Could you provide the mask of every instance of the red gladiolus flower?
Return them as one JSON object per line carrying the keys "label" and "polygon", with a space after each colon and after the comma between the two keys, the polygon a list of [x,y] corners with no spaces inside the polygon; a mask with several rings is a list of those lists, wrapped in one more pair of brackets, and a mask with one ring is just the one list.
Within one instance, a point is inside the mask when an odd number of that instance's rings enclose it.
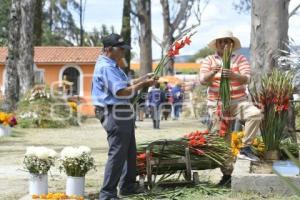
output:
{"label": "red gladiolus flower", "polygon": [[185,42],[183,41],[179,42],[177,41],[174,46],[176,51],[176,48],[178,50],[184,47],[185,46]]}
{"label": "red gladiolus flower", "polygon": [[209,130],[206,130],[202,132],[204,135],[208,135],[209,134]]}
{"label": "red gladiolus flower", "polygon": [[184,41],[185,44],[190,45],[191,43],[190,37],[187,36]]}
{"label": "red gladiolus flower", "polygon": [[174,50],[170,49],[167,54],[169,58],[170,57],[174,57],[175,56],[173,51]]}
{"label": "red gladiolus flower", "polygon": [[174,57],[175,55],[179,55],[179,49],[176,48],[173,52]]}
{"label": "red gladiolus flower", "polygon": [[221,137],[226,136],[224,135],[228,132],[229,126],[229,121],[227,120],[221,120],[220,124],[221,122],[220,127],[219,134]]}
{"label": "red gladiolus flower", "polygon": [[138,154],[137,157],[138,160],[145,160],[146,158],[146,153],[140,153],[142,154]]}

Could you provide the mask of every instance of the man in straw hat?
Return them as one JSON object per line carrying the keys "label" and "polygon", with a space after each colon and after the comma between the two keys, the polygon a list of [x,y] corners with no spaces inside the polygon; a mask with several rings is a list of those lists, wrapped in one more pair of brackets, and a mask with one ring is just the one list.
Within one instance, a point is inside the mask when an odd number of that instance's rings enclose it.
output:
{"label": "man in straw hat", "polygon": [[[230,47],[231,45],[234,51],[241,48],[241,44],[238,38],[233,36],[232,31],[223,31],[216,36],[208,45],[211,49],[215,50],[215,54],[205,58],[201,65],[200,74],[200,83],[208,85],[208,111],[213,120],[213,129],[215,130],[220,128],[220,123],[221,117],[217,115],[218,106],[221,102],[219,91],[220,87],[221,75],[230,79],[230,95],[231,99],[230,104],[230,116],[241,120],[245,121],[245,127],[243,141],[243,147],[237,157],[254,161],[258,159],[251,150],[250,145],[259,130],[259,126],[261,121],[262,115],[261,111],[250,102],[248,100],[247,89],[247,85],[250,81],[250,66],[245,56],[233,53],[231,57],[231,65],[230,69],[222,69],[222,58],[225,46]],[[233,165],[234,157],[225,162],[223,167],[221,169],[223,176],[218,185],[222,185],[229,186],[231,182],[231,176],[233,169]],[[225,137],[227,142],[231,144],[231,134],[227,134]]]}

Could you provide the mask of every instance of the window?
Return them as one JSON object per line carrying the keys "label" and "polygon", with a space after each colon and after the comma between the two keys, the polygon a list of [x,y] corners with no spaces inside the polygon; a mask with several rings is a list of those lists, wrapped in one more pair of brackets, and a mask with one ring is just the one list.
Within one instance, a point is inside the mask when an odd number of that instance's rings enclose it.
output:
{"label": "window", "polygon": [[37,67],[34,63],[34,68],[33,66],[34,72],[34,84],[44,84],[44,69],[41,69],[37,68]]}

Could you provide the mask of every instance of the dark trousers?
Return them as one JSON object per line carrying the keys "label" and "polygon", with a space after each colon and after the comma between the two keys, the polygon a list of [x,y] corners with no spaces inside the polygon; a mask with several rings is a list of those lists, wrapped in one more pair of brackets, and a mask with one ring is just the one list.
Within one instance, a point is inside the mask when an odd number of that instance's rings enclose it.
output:
{"label": "dark trousers", "polygon": [[161,111],[159,106],[151,106],[151,115],[153,122],[153,128],[155,129],[159,129],[160,127],[160,113]]}
{"label": "dark trousers", "polygon": [[100,200],[107,200],[112,198],[117,197],[117,188],[118,184],[121,191],[132,191],[136,180],[136,145],[134,129],[134,124],[133,111],[129,112],[120,109],[120,111],[109,108],[106,110],[97,107],[95,113],[96,111],[96,117],[100,120],[102,125],[107,133],[107,140],[109,145],[108,158],[105,168],[103,185],[102,186],[99,197]]}

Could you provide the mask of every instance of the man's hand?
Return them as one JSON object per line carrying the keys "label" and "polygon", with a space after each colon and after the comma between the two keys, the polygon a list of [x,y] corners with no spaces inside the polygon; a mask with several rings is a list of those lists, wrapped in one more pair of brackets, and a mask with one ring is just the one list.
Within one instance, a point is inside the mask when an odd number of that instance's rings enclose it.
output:
{"label": "man's hand", "polygon": [[153,78],[149,78],[143,82],[143,86],[145,87],[149,87],[153,85],[157,82],[157,80]]}
{"label": "man's hand", "polygon": [[241,83],[242,84],[247,84],[249,80],[248,81],[248,77],[237,73],[235,73],[229,69],[222,69],[222,73],[223,77],[228,78],[231,80],[235,80]]}
{"label": "man's hand", "polygon": [[212,71],[214,74],[214,75],[218,73],[221,69],[221,66],[219,65],[215,65],[213,66],[212,67]]}
{"label": "man's hand", "polygon": [[142,76],[141,79],[144,80],[151,78],[155,75],[154,74],[153,72],[149,73],[148,73]]}
{"label": "man's hand", "polygon": [[234,73],[229,69],[224,69],[223,67],[222,72],[222,76],[226,78],[233,79],[235,77],[235,73]]}

